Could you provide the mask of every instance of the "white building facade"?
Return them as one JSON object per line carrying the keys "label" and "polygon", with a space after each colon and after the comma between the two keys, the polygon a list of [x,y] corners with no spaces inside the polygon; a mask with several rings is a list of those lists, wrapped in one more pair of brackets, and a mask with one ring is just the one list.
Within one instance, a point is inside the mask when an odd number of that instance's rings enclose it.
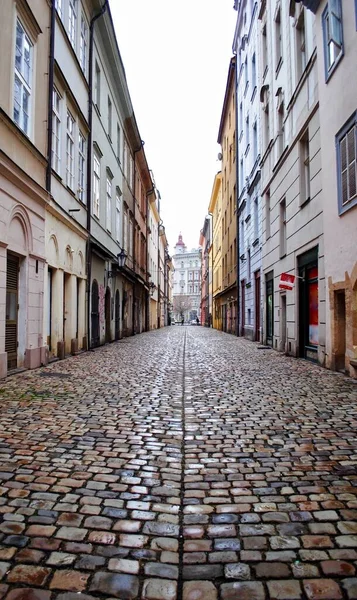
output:
{"label": "white building facade", "polygon": [[201,249],[193,249],[189,252],[183,241],[181,233],[175,246],[172,258],[174,271],[173,280],[173,314],[175,321],[179,322],[183,319],[186,323],[200,318],[201,284]]}
{"label": "white building facade", "polygon": [[240,334],[254,341],[261,341],[262,309],[261,282],[262,248],[262,205],[260,189],[261,180],[260,161],[261,156],[260,117],[261,116],[258,83],[260,79],[260,52],[258,32],[258,4],[251,0],[236,0],[235,5],[238,14],[233,45],[233,50],[237,58],[236,76],[237,126],[237,168],[238,172],[237,201],[238,216],[237,229],[237,238],[239,242],[239,250],[237,254],[239,278],[240,313],[239,326]]}
{"label": "white building facade", "polygon": [[[313,15],[298,3],[278,1],[259,3],[259,22],[260,64],[258,88],[261,107],[261,155],[263,215],[264,332],[263,341],[275,349],[324,364],[325,354],[325,290],[322,186],[321,171],[321,150],[315,20]],[[296,277],[292,291],[283,290],[278,286],[282,272]]]}

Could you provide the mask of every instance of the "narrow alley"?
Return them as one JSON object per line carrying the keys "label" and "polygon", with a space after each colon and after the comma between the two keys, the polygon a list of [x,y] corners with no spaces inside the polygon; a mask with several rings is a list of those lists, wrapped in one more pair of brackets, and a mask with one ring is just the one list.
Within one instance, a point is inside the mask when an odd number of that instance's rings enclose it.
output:
{"label": "narrow alley", "polygon": [[357,598],[357,382],[303,360],[297,360],[239,338],[203,327],[175,326],[134,337],[0,381],[0,600],[93,600],[97,598],[131,600],[242,600],[289,599],[332,600]]}

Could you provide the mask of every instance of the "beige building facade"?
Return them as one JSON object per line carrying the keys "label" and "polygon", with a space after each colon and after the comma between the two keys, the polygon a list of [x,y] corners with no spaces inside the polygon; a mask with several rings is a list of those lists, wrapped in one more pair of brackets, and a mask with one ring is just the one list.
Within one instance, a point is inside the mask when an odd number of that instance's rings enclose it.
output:
{"label": "beige building facade", "polygon": [[213,299],[212,314],[212,324],[215,329],[221,329],[221,316],[219,308],[219,304],[216,297],[222,291],[222,173],[218,172],[215,177],[212,190],[208,211],[212,218],[212,244],[211,248],[212,276],[212,295]]}
{"label": "beige building facade", "polygon": [[45,274],[45,219],[48,196],[46,189],[47,95],[39,92],[48,88],[48,70],[50,11],[47,1],[15,2],[11,0],[4,0],[0,5],[1,34],[0,39],[0,54],[3,58],[0,62],[0,137],[1,141],[0,158],[0,377],[17,368],[34,368],[47,362],[46,341],[43,335],[43,321],[44,309],[43,286]]}

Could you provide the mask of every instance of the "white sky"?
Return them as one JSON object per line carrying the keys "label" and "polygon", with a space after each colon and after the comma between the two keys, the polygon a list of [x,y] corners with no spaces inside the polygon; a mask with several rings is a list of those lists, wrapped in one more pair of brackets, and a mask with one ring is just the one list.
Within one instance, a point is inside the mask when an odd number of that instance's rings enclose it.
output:
{"label": "white sky", "polygon": [[166,230],[171,253],[181,230],[187,248],[198,247],[200,231],[207,213],[214,177],[220,167],[217,155],[220,149],[217,143],[218,132],[227,78],[236,18],[232,0],[111,0],[110,4],[119,46],[125,69],[130,93],[141,137],[145,142],[145,151],[149,167],[153,172],[156,184],[161,194],[161,214]]}

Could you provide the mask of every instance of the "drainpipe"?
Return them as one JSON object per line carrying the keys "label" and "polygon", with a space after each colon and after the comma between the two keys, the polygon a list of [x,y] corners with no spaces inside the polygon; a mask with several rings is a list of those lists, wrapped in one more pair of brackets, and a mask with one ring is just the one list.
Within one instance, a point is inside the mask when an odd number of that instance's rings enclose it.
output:
{"label": "drainpipe", "polygon": [[[136,222],[135,218],[136,210],[136,196],[135,192],[136,188],[136,154],[143,148],[144,143],[141,139],[141,144],[139,148],[133,151],[134,157],[134,173],[133,192],[134,190],[133,199],[133,224],[134,228],[133,235],[133,269],[136,280]],[[133,315],[132,324],[132,335],[136,335],[135,322],[136,300],[135,292],[136,294],[136,282],[133,285],[133,298],[132,311]]]}
{"label": "drainpipe", "polygon": [[54,55],[55,33],[56,11],[55,4],[55,0],[52,0],[51,7],[50,34],[50,43],[49,66],[49,80],[48,103],[48,117],[47,121],[48,125],[47,134],[47,156],[46,179],[46,189],[50,195],[51,193],[51,183],[52,161],[52,140],[53,118],[53,95],[54,73]]}
{"label": "drainpipe", "polygon": [[235,140],[236,149],[235,147],[236,176],[236,245],[236,279],[237,301],[236,330],[236,336],[240,336],[240,260],[239,256],[240,240],[239,215],[239,177],[238,154],[237,150],[238,142],[238,102],[237,98],[238,82],[238,71],[237,56],[236,54],[235,69]]}
{"label": "drainpipe", "polygon": [[91,19],[89,29],[90,33],[89,38],[88,85],[88,127],[89,129],[87,147],[87,235],[87,297],[87,348],[91,349],[91,316],[90,307],[91,271],[92,250],[91,243],[91,229],[92,175],[92,149],[93,139],[92,132],[93,110],[93,58],[94,36],[94,27],[95,23],[106,11],[108,4],[108,0],[105,0],[101,10]]}
{"label": "drainpipe", "polygon": [[[149,266],[149,217],[150,212],[149,207],[149,196],[156,191],[153,186],[146,194],[146,245],[147,243],[146,250],[146,281],[148,285],[148,279],[147,275]],[[146,331],[150,331],[150,293],[149,288],[146,292]]]}

